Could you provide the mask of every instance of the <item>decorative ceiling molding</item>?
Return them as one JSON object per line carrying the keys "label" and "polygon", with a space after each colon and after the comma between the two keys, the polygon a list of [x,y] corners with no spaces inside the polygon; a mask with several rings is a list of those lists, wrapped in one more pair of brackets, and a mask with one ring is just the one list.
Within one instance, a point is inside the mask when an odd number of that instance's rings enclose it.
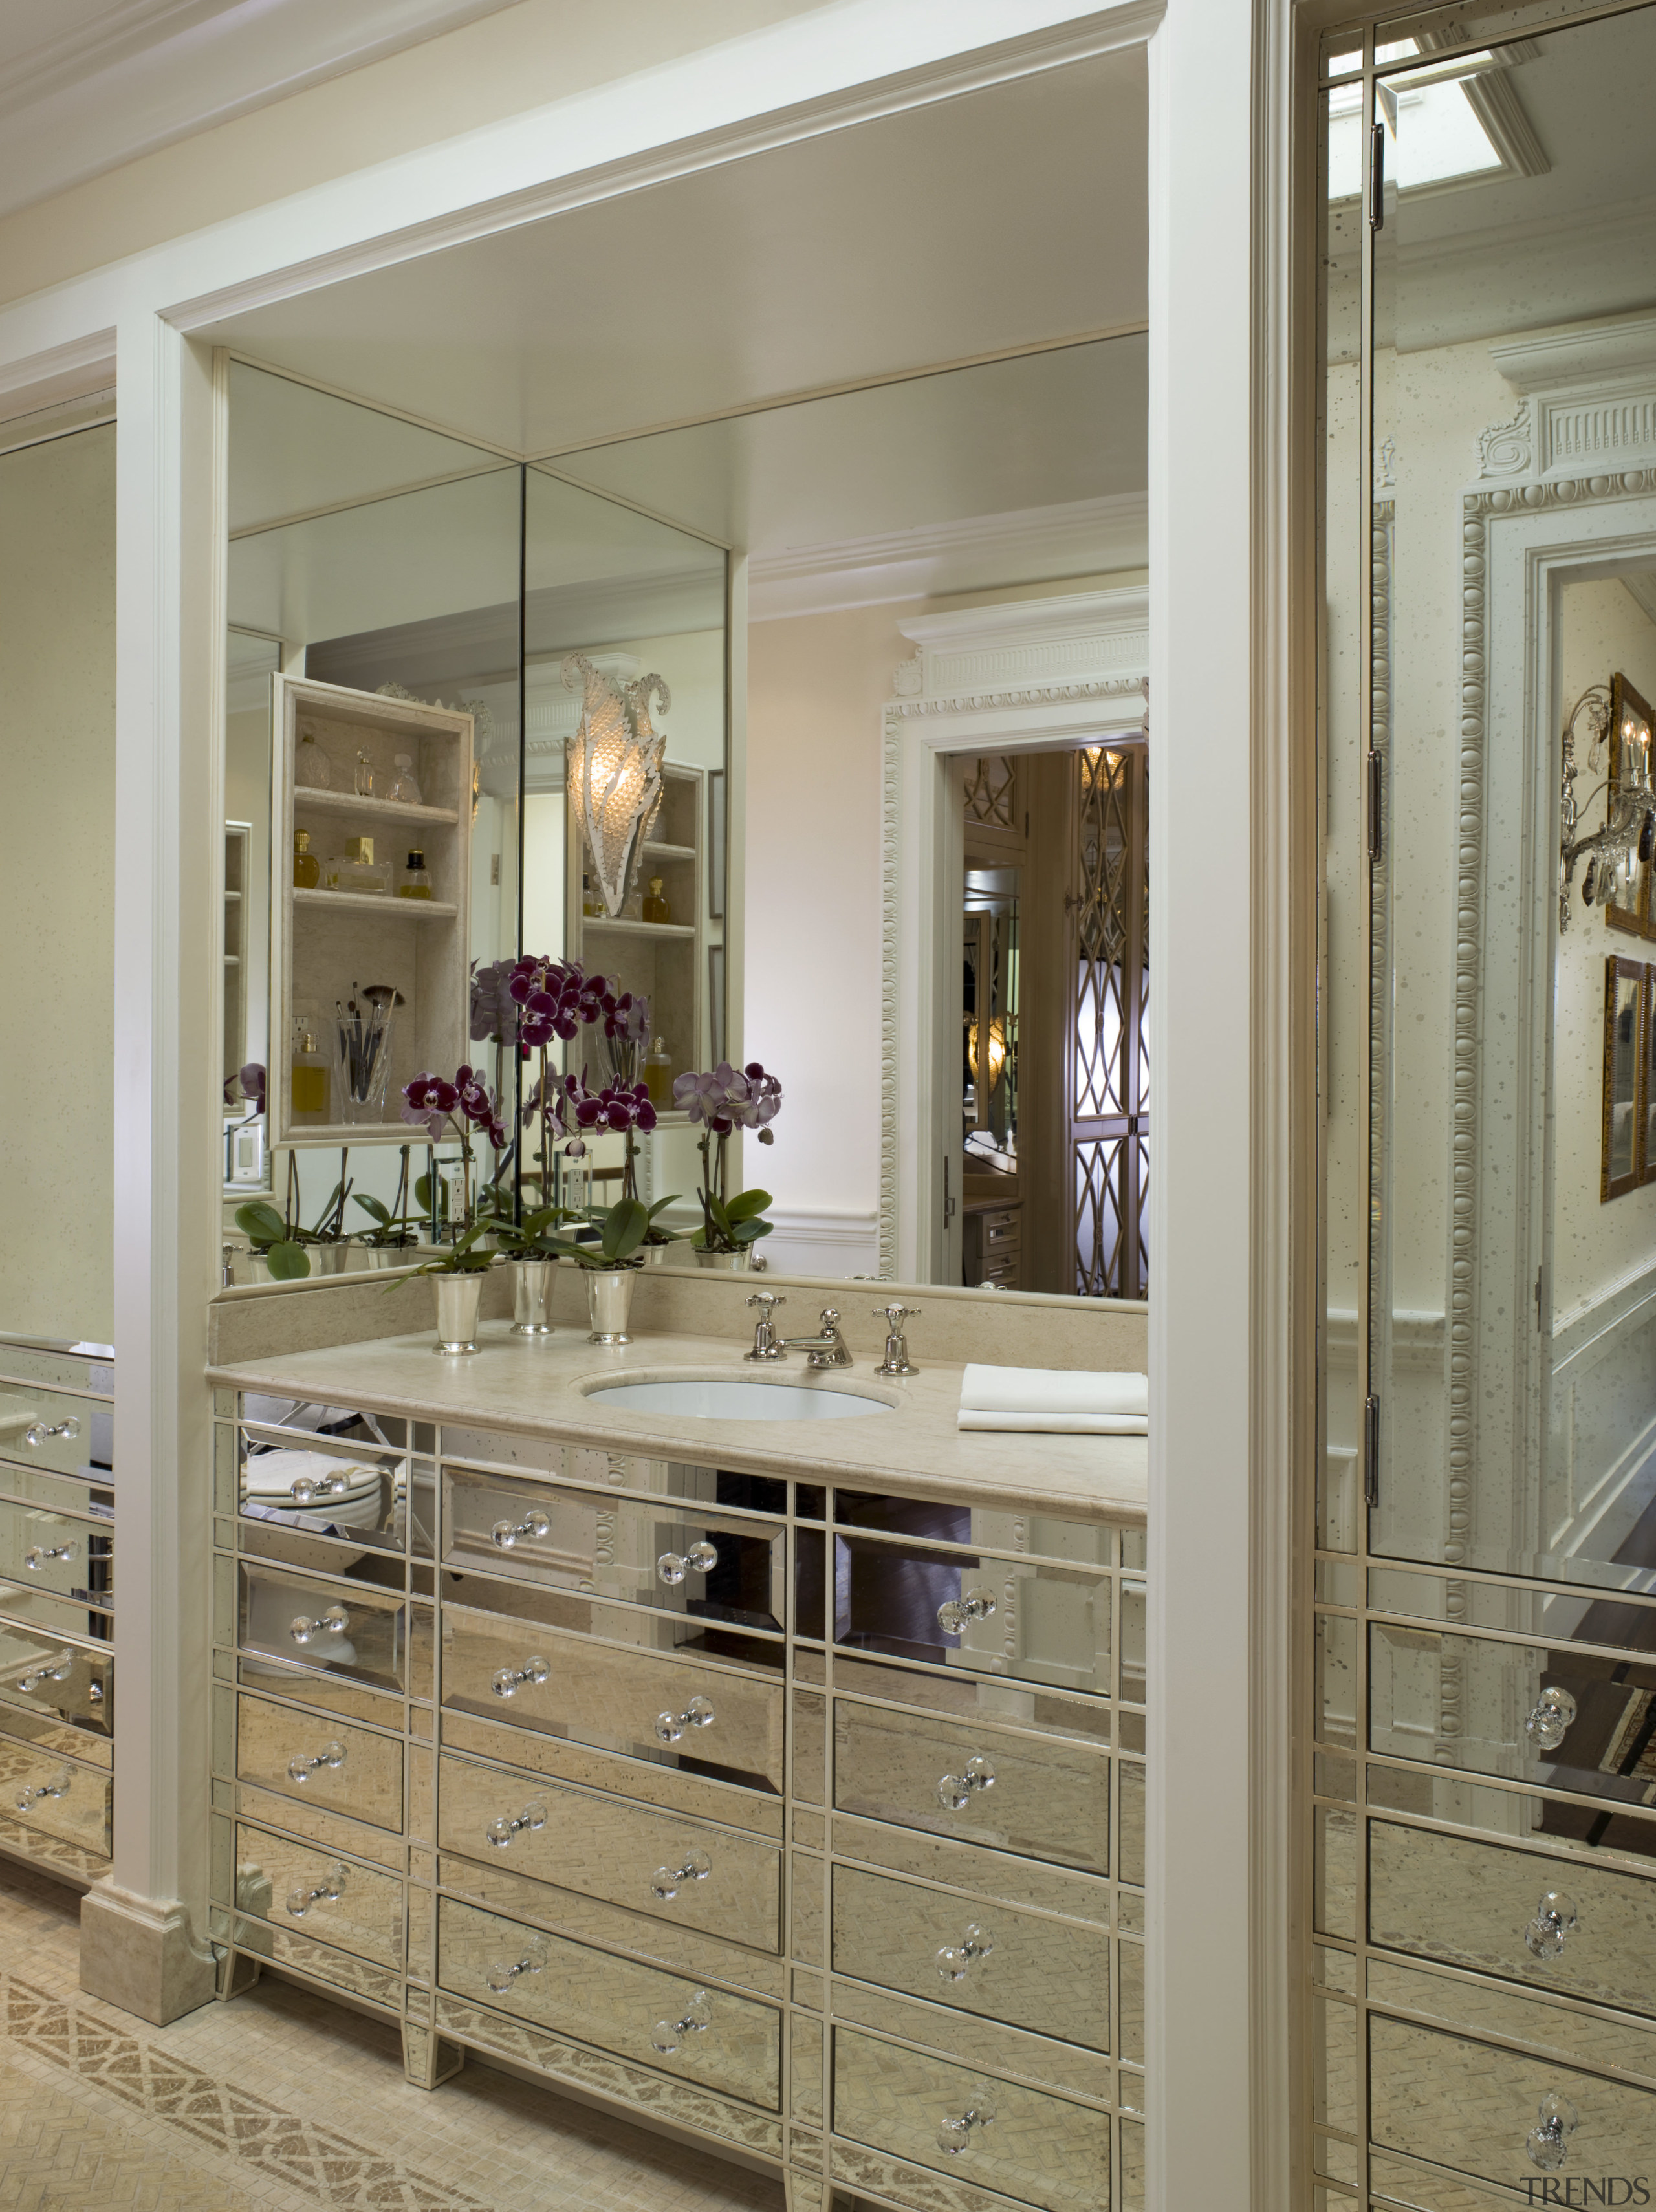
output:
{"label": "decorative ceiling molding", "polygon": [[1148,562],[1148,493],[1134,492],[1010,512],[753,556],[748,566],[750,621],[759,622],[839,611],[863,606],[1143,566]]}
{"label": "decorative ceiling molding", "polygon": [[1566,326],[1491,343],[1489,358],[1521,397],[1511,420],[1488,427],[1478,435],[1479,480],[1485,483],[1543,482],[1556,477],[1574,479],[1595,466],[1614,472],[1656,458],[1656,314],[1646,313]]}
{"label": "decorative ceiling molding", "polygon": [[493,13],[510,0],[354,0],[345,8],[326,0],[125,0],[98,19],[21,54],[0,72],[0,213],[21,208],[155,149]]}
{"label": "decorative ceiling molding", "polygon": [[1026,704],[1028,686],[1039,687],[1047,697],[1111,697],[1132,691],[1142,696],[1148,665],[1148,592],[1144,586],[1129,586],[1023,600],[910,618],[898,627],[920,650],[896,672],[894,712],[938,710],[971,694],[975,704]]}
{"label": "decorative ceiling molding", "polygon": [[0,363],[0,421],[54,407],[114,390],[116,333],[113,326],[21,359]]}

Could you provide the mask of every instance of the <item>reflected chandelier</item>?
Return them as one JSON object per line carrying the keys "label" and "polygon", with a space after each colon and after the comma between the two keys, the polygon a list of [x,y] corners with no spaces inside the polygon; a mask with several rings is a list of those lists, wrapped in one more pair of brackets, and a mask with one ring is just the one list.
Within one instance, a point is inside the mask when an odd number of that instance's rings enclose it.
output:
{"label": "reflected chandelier", "polygon": [[[1561,931],[1568,928],[1570,913],[1569,894],[1576,865],[1586,859],[1580,896],[1587,908],[1610,903],[1618,877],[1630,883],[1635,863],[1648,863],[1656,847],[1656,788],[1653,788],[1646,747],[1629,742],[1622,748],[1620,776],[1595,789],[1580,810],[1574,793],[1576,780],[1575,736],[1577,723],[1585,713],[1589,733],[1588,768],[1597,769],[1611,720],[1610,687],[1601,683],[1585,690],[1567,715],[1562,740],[1559,919]],[[1605,793],[1606,819],[1598,830],[1577,837],[1578,814],[1593,804],[1601,787]],[[1630,741],[1635,735],[1630,725],[1627,735]]]}
{"label": "reflected chandelier", "polygon": [[662,803],[664,740],[652,727],[649,708],[653,696],[659,715],[670,710],[670,693],[663,678],[654,672],[622,686],[593,665],[586,654],[567,655],[562,665],[563,683],[572,690],[585,685],[580,724],[568,747],[568,777],[606,913],[612,919],[620,915],[643,846]]}

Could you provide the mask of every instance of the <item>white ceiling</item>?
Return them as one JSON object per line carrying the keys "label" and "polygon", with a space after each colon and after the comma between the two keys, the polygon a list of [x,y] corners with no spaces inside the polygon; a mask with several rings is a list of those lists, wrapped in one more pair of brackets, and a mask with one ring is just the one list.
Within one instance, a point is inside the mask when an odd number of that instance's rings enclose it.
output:
{"label": "white ceiling", "polygon": [[1142,322],[1147,308],[1147,92],[1143,51],[1135,48],[821,136],[349,280],[226,320],[198,335],[519,453],[551,453],[815,390]]}
{"label": "white ceiling", "polygon": [[46,197],[138,155],[510,4],[508,0],[0,0],[0,215]]}

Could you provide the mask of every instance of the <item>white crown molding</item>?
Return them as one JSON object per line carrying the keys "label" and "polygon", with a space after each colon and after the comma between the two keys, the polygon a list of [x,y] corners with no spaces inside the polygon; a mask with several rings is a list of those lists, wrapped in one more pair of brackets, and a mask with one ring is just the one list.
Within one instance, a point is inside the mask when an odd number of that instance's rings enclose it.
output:
{"label": "white crown molding", "polygon": [[510,0],[355,0],[345,9],[329,0],[265,0],[255,8],[228,0],[127,0],[100,19],[33,50],[7,69],[0,83],[0,213],[14,210],[150,152],[494,12]]}
{"label": "white crown molding", "polygon": [[113,390],[115,383],[115,330],[112,326],[27,356],[0,363],[0,421],[45,410]]}
{"label": "white crown molding", "polygon": [[1656,369],[1656,313],[1643,312],[1539,330],[1490,343],[1489,357],[1504,379],[1521,395],[1553,387],[1599,381],[1641,370]]}
{"label": "white crown molding", "polygon": [[1142,566],[1148,559],[1148,494],[1136,491],[795,548],[749,558],[750,622],[784,619],[1074,574]]}
{"label": "white crown molding", "polygon": [[912,617],[898,627],[920,650],[898,670],[894,681],[897,700],[888,712],[900,715],[950,708],[957,712],[1040,703],[1054,700],[1142,696],[1149,655],[1148,592],[1143,586],[1123,586]]}

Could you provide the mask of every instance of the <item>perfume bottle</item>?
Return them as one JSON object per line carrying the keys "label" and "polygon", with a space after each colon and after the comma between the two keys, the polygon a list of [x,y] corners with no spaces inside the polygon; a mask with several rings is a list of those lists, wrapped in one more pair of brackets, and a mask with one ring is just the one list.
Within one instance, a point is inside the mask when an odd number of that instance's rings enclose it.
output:
{"label": "perfume bottle", "polygon": [[650,1102],[659,1109],[670,1108],[673,1103],[673,1073],[671,1055],[662,1037],[658,1035],[646,1057],[643,1070],[643,1079]]}
{"label": "perfume bottle", "polygon": [[332,788],[332,768],[328,755],[316,744],[312,729],[301,726],[295,754],[295,786],[304,788],[325,790]]}
{"label": "perfume bottle", "polygon": [[648,879],[648,893],[642,902],[642,918],[646,923],[664,924],[671,921],[671,909],[663,890],[664,878],[656,874]]}
{"label": "perfume bottle", "polygon": [[307,1015],[295,1017],[295,1037],[290,1071],[292,1120],[295,1127],[325,1126],[329,1120],[330,1076],[327,1060],[317,1048],[314,1030]]}
{"label": "perfume bottle", "polygon": [[429,901],[434,896],[430,874],[427,870],[423,851],[415,848],[408,852],[405,867],[396,887],[396,896]]}
{"label": "perfume bottle", "polygon": [[344,853],[328,860],[324,869],[324,887],[333,890],[381,895],[389,892],[391,870],[390,862],[375,863],[374,839],[359,836],[347,840]]}
{"label": "perfume bottle", "polygon": [[293,882],[295,888],[314,889],[319,885],[321,872],[319,859],[310,851],[310,832],[296,828],[294,836]]}
{"label": "perfume bottle", "polygon": [[583,872],[581,889],[581,912],[585,918],[601,918],[604,912],[602,904],[592,888],[589,874]]}
{"label": "perfume bottle", "polygon": [[395,755],[396,773],[385,795],[393,802],[417,805],[423,803],[419,785],[413,773],[412,757],[406,752]]}
{"label": "perfume bottle", "polygon": [[374,771],[370,756],[364,750],[359,750],[356,755],[354,778],[354,789],[358,797],[369,798],[374,795]]}

